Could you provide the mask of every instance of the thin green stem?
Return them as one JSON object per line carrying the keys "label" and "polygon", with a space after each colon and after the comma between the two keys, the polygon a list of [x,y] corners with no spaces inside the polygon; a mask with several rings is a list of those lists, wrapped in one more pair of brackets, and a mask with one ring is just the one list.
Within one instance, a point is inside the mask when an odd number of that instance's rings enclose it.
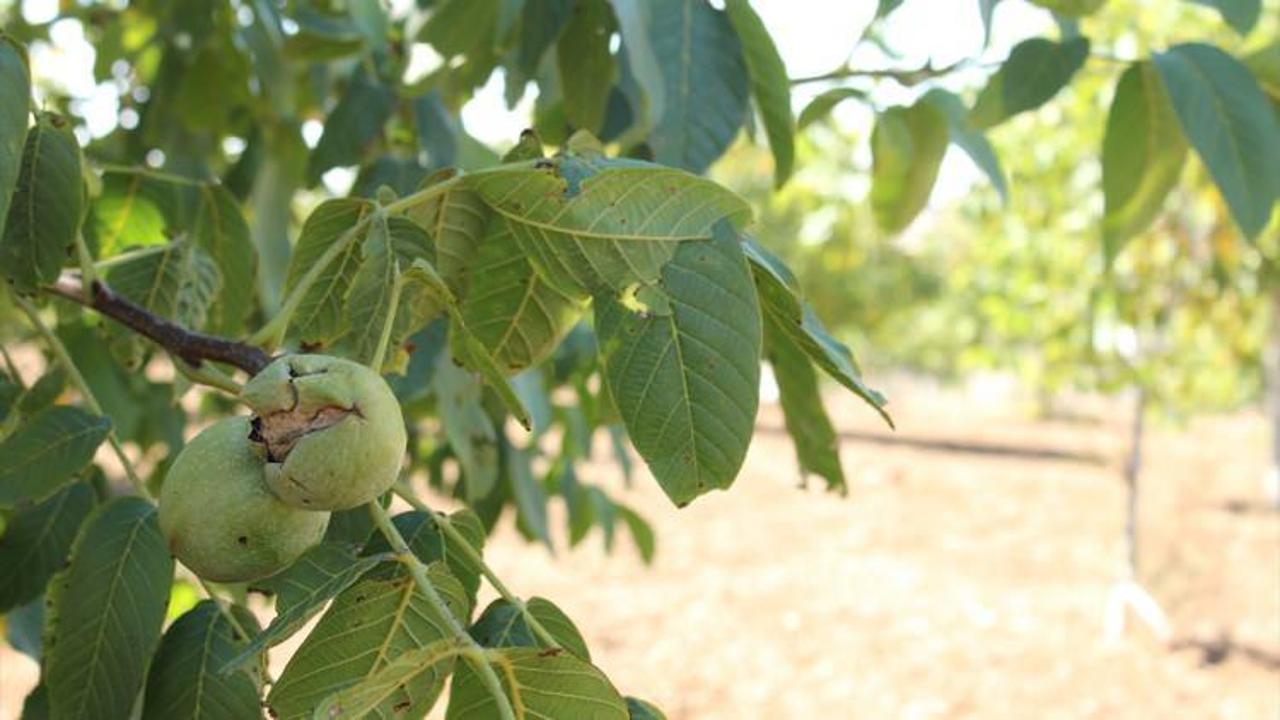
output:
{"label": "thin green stem", "polygon": [[246,640],[250,640],[251,636],[244,627],[234,616],[227,604],[211,587],[205,580],[197,575],[195,576],[198,583],[207,596],[214,602],[220,612],[240,638]]}
{"label": "thin green stem", "polygon": [[394,489],[395,493],[415,509],[431,515],[443,534],[453,541],[459,552],[480,569],[481,574],[504,599],[519,610],[527,625],[540,640],[549,647],[558,648],[562,646],[537,618],[528,609],[524,601],[512,592],[485,561],[481,555],[452,523],[446,514],[433,510],[414,495],[412,491],[402,485],[397,485]]}
{"label": "thin green stem", "polygon": [[228,375],[209,363],[204,364],[200,367],[193,366],[180,358],[175,356],[170,356],[176,369],[180,374],[191,382],[208,386],[218,389],[233,395],[238,395],[243,387]]}
{"label": "thin green stem", "polygon": [[401,294],[403,289],[402,277],[397,266],[393,283],[392,292],[390,303],[381,331],[378,343],[370,367],[376,372],[380,373],[383,366],[395,321]]}
{"label": "thin green stem", "polygon": [[[64,345],[54,332],[41,320],[35,307],[26,299],[16,294],[12,294],[14,301],[27,316],[32,324],[49,346],[58,362],[63,366],[71,380],[81,394],[85,403],[93,413],[100,415],[105,415],[104,411]],[[145,484],[137,473],[131,461],[126,455],[114,428],[108,435],[108,442],[121,463],[130,482],[138,493],[145,497],[151,497]]]}
{"label": "thin green stem", "polygon": [[86,302],[92,302],[92,287],[96,279],[96,270],[92,255],[89,250],[81,233],[76,233],[75,243],[83,284],[83,297]]}
{"label": "thin green stem", "polygon": [[326,270],[360,235],[378,214],[393,214],[400,213],[445,193],[454,188],[461,178],[460,176],[430,186],[394,202],[363,217],[328,247],[291,289],[276,314],[249,339],[249,343],[271,351],[282,343],[292,317],[311,288]]}
{"label": "thin green stem", "polygon": [[19,372],[16,364],[6,347],[0,345],[0,355],[2,355],[8,372],[11,378],[20,390],[25,390],[26,386]]}
{"label": "thin green stem", "polygon": [[515,715],[509,700],[502,688],[500,680],[489,663],[483,647],[473,640],[428,579],[426,566],[412,552],[385,509],[375,501],[368,504],[370,514],[375,524],[387,540],[400,562],[406,566],[419,589],[449,626],[452,635],[462,644],[464,657],[470,662],[493,697],[501,720],[515,720]]}

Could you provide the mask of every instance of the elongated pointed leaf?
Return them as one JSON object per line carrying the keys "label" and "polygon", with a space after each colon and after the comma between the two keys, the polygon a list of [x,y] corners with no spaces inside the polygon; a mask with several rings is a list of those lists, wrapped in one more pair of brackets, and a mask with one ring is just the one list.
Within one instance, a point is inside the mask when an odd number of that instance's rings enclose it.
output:
{"label": "elongated pointed leaf", "polygon": [[1108,120],[1102,153],[1103,187],[1106,210],[1103,221],[1103,235],[1108,261],[1114,258],[1122,242],[1146,228],[1160,211],[1166,197],[1177,181],[1185,160],[1187,145],[1160,75],[1151,63],[1142,62],[1131,65],[1118,81]]}
{"label": "elongated pointed leaf", "polygon": [[325,172],[335,167],[359,164],[368,149],[382,133],[383,127],[395,108],[395,93],[357,64],[338,103],[326,119],[323,132],[308,161],[307,174],[308,184],[315,185]]}
{"label": "elongated pointed leaf", "polygon": [[1260,48],[1242,58],[1242,61],[1255,77],[1264,93],[1268,96],[1275,108],[1280,112],[1280,38],[1270,44]]}
{"label": "elongated pointed leaf", "polygon": [[11,435],[0,442],[0,507],[11,507],[21,501],[39,502],[55,494],[91,461],[97,448],[107,436],[111,428],[110,419],[90,414],[73,406],[55,406],[44,409],[29,418]]}
{"label": "elongated pointed leaf", "polygon": [[1048,9],[1057,14],[1072,18],[1081,17],[1095,12],[1105,4],[1106,0],[1029,0],[1034,4]]}
{"label": "elongated pointed leaf", "polygon": [[635,282],[652,283],[681,240],[710,238],[712,224],[727,217],[738,227],[751,217],[750,208],[740,197],[712,182],[678,170],[632,161],[593,159],[567,156],[503,166],[471,175],[468,181],[495,211],[506,218],[517,241],[547,281],[571,296],[607,290],[620,291]]}
{"label": "elongated pointed leaf", "polygon": [[207,325],[210,330],[219,334],[236,335],[243,329],[245,321],[255,305],[255,283],[256,259],[248,225],[235,199],[224,186],[203,183],[198,186],[200,197],[193,223],[196,244],[213,260],[221,277],[221,287],[227,290],[216,294],[217,302],[211,304]]}
{"label": "elongated pointed leaf", "polygon": [[830,336],[810,306],[801,299],[796,279],[781,261],[755,242],[748,239],[744,246],[758,290],[762,313],[776,321],[775,327],[829,375],[871,405],[892,428],[894,422],[885,410],[886,400],[881,394],[866,385],[851,350]]}
{"label": "elongated pointed leaf", "polygon": [[873,162],[871,200],[872,208],[879,225],[889,232],[898,232],[906,228],[924,208],[932,191],[948,142],[948,128],[945,116],[930,103],[921,102],[909,107],[893,107],[880,115],[872,135]]}
{"label": "elongated pointed leaf", "polygon": [[637,115],[639,130],[644,133],[657,124],[664,114],[666,90],[663,68],[655,52],[651,30],[655,8],[646,0],[611,0],[622,38],[622,49],[626,56],[626,64],[640,90],[632,111]]}
{"label": "elongated pointed leaf", "polygon": [[511,496],[514,500],[517,516],[517,528],[527,539],[541,541],[549,550],[554,551],[547,519],[547,495],[544,487],[538,479],[533,476],[532,458],[528,452],[503,441],[502,448],[504,469]]}
{"label": "elongated pointed leaf", "polygon": [[[435,246],[436,267],[450,289],[457,295],[461,295],[467,286],[468,270],[475,251],[484,237],[491,213],[478,193],[464,185],[460,185],[411,208],[405,213],[428,232]],[[424,183],[424,187],[452,178],[452,171],[444,171],[431,177]]]}
{"label": "elongated pointed leaf", "polygon": [[4,533],[0,538],[0,612],[6,612],[39,596],[49,578],[63,566],[81,523],[94,507],[96,495],[87,483],[76,483],[65,488],[43,502],[20,511],[10,518]]}
{"label": "elongated pointed leaf", "polygon": [[[212,599],[201,601],[175,621],[164,634],[149,673],[143,706],[143,720],[168,720],[174,718],[189,718],[193,720],[232,720],[258,717],[260,713],[258,688],[249,668],[226,674],[218,670],[243,647],[244,643]],[[243,625],[252,617],[245,613],[236,619]]]}
{"label": "elongated pointed leaf", "polygon": [[1257,23],[1261,14],[1262,5],[1261,0],[1191,0],[1191,2],[1216,9],[1227,23],[1241,35],[1247,35]]}
{"label": "elongated pointed leaf", "polygon": [[610,52],[609,43],[616,26],[608,0],[578,0],[557,44],[557,55],[560,85],[566,118],[572,127],[599,133],[603,124],[608,96],[617,74],[614,58]]}
{"label": "elongated pointed leaf", "polygon": [[776,314],[765,312],[765,353],[773,368],[787,431],[794,444],[802,475],[815,474],[825,479],[828,490],[843,494],[847,492],[847,486],[838,451],[838,441],[830,419],[823,405],[816,372],[810,359],[799,346],[788,338],[786,330],[778,326],[779,320]]}
{"label": "elongated pointed leaf", "polygon": [[749,444],[757,408],[761,346],[760,310],[735,229],[725,222],[716,225],[712,240],[682,243],[664,269],[653,299],[668,305],[665,313],[631,310],[615,297],[599,296],[595,303],[596,325],[606,381],[634,445],[667,495],[680,507],[713,488],[727,488],[734,481]]}
{"label": "elongated pointed leaf", "polygon": [[400,654],[373,674],[327,698],[318,707],[312,716],[320,718],[359,718],[371,715],[378,716],[377,709],[404,687],[425,673],[435,673],[440,665],[452,662],[461,652],[460,644],[454,639],[442,639],[420,648],[412,649]]}
{"label": "elongated pointed leaf", "polygon": [[43,681],[48,690],[53,720],[116,720],[129,716],[163,625],[174,564],[158,525],[155,507],[142,499],[124,496],[99,507],[86,521],[74,544],[69,566],[51,580],[45,632]]}
{"label": "elongated pointed leaf", "polygon": [[477,377],[456,364],[450,357],[442,355],[439,359],[433,381],[438,410],[445,437],[461,471],[466,500],[474,502],[489,494],[497,484],[500,469],[497,430],[482,405],[483,386]]}
{"label": "elongated pointed leaf", "polygon": [[[516,715],[519,720],[542,718],[573,718],[577,720],[627,720],[628,714],[624,700],[605,675],[593,666],[560,649],[506,648],[495,652],[491,663],[512,706],[522,708]],[[453,680],[446,720],[488,720],[498,716],[495,701],[475,670],[468,664],[459,664]]]}
{"label": "elongated pointed leaf", "polygon": [[[10,99],[0,109],[0,218],[7,218],[11,198],[19,177],[25,140],[27,134],[30,109],[29,100],[31,95],[30,76],[25,47],[7,34],[0,32],[0,96]],[[5,233],[4,221],[0,219],[0,237]]]}
{"label": "elongated pointed leaf", "polygon": [[257,635],[219,670],[227,672],[246,663],[267,649],[284,641],[299,630],[332,599],[351,585],[367,571],[389,558],[385,553],[357,557],[355,549],[343,543],[324,542],[309,549],[288,568],[274,576],[255,582],[252,587],[274,593],[276,597],[276,615],[266,629]]}
{"label": "elongated pointed leaf", "polygon": [[326,252],[336,245],[343,247],[330,262],[326,262],[315,283],[308,289],[292,319],[292,331],[301,341],[311,344],[328,342],[340,336],[346,328],[343,312],[345,300],[360,260],[359,242],[366,229],[362,222],[374,206],[365,201],[348,199],[326,201],[314,210],[305,222],[290,260],[284,293],[289,294],[313,266],[320,264]]}
{"label": "elongated pointed leaf", "polygon": [[[448,620],[439,616],[429,600],[416,587],[412,578],[405,572],[397,572],[386,578],[370,577],[360,581],[340,594],[299,648],[268,695],[267,708],[277,719],[311,718],[317,707],[332,695],[374,676],[404,652],[426,647],[450,635]],[[450,667],[440,663],[394,691],[379,704],[376,716],[421,717],[435,703]],[[443,566],[433,565],[430,570],[431,583],[445,600],[457,620],[465,622],[471,606],[462,587]]]}
{"label": "elongated pointed leaf", "polygon": [[[42,113],[26,137],[19,176],[0,241],[0,268],[6,277],[19,292],[34,292],[40,285],[57,279],[62,266],[72,252],[81,221],[84,196],[82,185],[80,148],[69,121],[52,113]],[[0,42],[0,47],[8,47],[8,43]],[[16,105],[26,102],[19,98]]]}
{"label": "elongated pointed leaf", "polygon": [[833,109],[843,101],[856,98],[864,99],[868,96],[865,91],[854,88],[833,88],[817,95],[802,111],[798,120],[798,127],[802,129],[829,116]]}
{"label": "elongated pointed leaf", "polygon": [[1008,190],[1006,180],[998,158],[989,141],[983,133],[970,127],[967,120],[967,110],[959,97],[941,88],[933,88],[923,96],[923,100],[941,111],[947,119],[950,141],[964,151],[981,171],[986,175],[1003,200],[1008,202]]}
{"label": "elongated pointed leaf", "polygon": [[352,331],[343,339],[351,348],[352,357],[366,364],[373,360],[389,314],[395,305],[396,315],[389,343],[393,351],[387,358],[393,361],[394,351],[406,337],[422,327],[443,309],[440,302],[430,302],[431,295],[422,295],[417,302],[407,302],[401,307],[403,289],[400,283],[400,275],[414,260],[428,258],[429,240],[419,227],[407,219],[379,216],[372,220],[368,236],[362,244],[362,259],[354,275],[346,300],[346,314]]}
{"label": "elongated pointed leaf", "polygon": [[1247,68],[1218,48],[1204,44],[1183,44],[1156,55],[1153,62],[1164,82],[1185,135],[1209,171],[1244,235],[1253,238],[1267,225],[1280,193],[1280,122]]}
{"label": "elongated pointed leaf", "polygon": [[630,696],[625,697],[630,720],[666,720],[665,714],[653,704],[641,699]]}
{"label": "elongated pointed leaf", "polygon": [[1028,39],[1015,46],[1001,68],[991,77],[979,96],[969,118],[971,124],[980,129],[989,128],[1016,114],[1037,108],[1047,102],[1063,88],[1083,64],[1088,55],[1090,44],[1086,38],[1078,37],[1061,43],[1042,38]]}
{"label": "elongated pointed leaf", "polygon": [[761,116],[775,164],[775,185],[780,188],[791,175],[794,162],[794,141],[795,123],[791,108],[790,82],[785,65],[765,25],[746,0],[726,0],[725,9],[741,44],[745,61],[751,80],[752,93]]}
{"label": "elongated pointed leaf", "polygon": [[[470,628],[469,633],[482,646],[490,648],[517,647],[546,647],[529,625],[523,613],[512,603],[500,598],[492,602]],[[569,617],[551,601],[538,597],[531,597],[525,603],[528,612],[560,645],[582,660],[590,662],[590,653],[580,632]]]}
{"label": "elongated pointed leaf", "polygon": [[731,23],[724,13],[703,0],[654,0],[651,4],[650,44],[661,68],[664,88],[663,110],[648,139],[659,163],[701,174],[729,147],[745,121],[748,108],[748,75],[741,45]]}
{"label": "elongated pointed leaf", "polygon": [[517,372],[540,363],[555,349],[580,316],[584,306],[581,300],[564,293],[544,281],[520,248],[505,218],[496,218],[492,223],[472,262],[470,283],[460,309],[468,328],[490,352],[499,366],[511,372]]}

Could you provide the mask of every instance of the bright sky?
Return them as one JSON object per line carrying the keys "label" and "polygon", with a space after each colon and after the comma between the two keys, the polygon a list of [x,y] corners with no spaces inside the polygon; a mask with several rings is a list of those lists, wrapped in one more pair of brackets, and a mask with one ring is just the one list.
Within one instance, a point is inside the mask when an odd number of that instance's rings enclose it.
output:
{"label": "bright sky", "polygon": [[[980,54],[995,61],[1005,57],[1013,44],[1029,35],[1046,32],[1053,24],[1048,12],[1019,1],[1002,2],[997,5],[991,47],[982,51],[983,30],[977,2],[938,2],[934,0],[908,0],[889,18],[883,33],[889,45],[902,55],[894,61],[866,43],[852,59],[859,67],[918,67],[931,59],[936,66]],[[774,37],[791,76],[796,77],[824,73],[842,65],[875,11],[875,0],[754,0],[753,4]],[[95,83],[92,74],[94,52],[78,22],[66,19],[51,26],[52,46],[42,44],[31,49],[33,70],[39,79],[60,88],[74,99],[72,108],[85,117],[89,137],[100,137],[112,131],[118,123],[128,126],[137,122],[136,113],[119,113],[119,96],[124,83]],[[502,99],[503,78],[496,73],[482,91],[463,108],[463,120],[471,133],[488,144],[507,146],[530,121],[531,99],[508,111]],[[967,191],[979,175],[966,158],[953,147],[944,163],[932,201],[942,204]],[[836,121],[850,130],[867,131],[873,118],[867,110],[854,103],[844,103],[835,114]],[[42,23],[56,17],[58,0],[21,0],[23,16],[31,23]],[[882,81],[874,97],[879,106],[910,101],[916,92]],[[796,113],[823,87],[811,84],[800,87],[793,101]],[[970,86],[980,79],[972,75],[957,74],[953,81]],[[314,124],[305,134],[309,144],[318,139],[319,124]],[[856,166],[867,167],[870,157],[856,157]]]}

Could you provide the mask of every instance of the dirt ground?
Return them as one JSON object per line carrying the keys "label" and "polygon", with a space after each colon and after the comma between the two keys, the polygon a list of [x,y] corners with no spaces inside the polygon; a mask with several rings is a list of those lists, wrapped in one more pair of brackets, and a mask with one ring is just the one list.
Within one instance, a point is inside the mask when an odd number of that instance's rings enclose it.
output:
{"label": "dirt ground", "polygon": [[[1140,580],[1170,616],[1174,640],[1163,644],[1132,617],[1122,637],[1106,640],[1102,621],[1110,593],[1123,572],[1123,489],[1119,472],[1127,441],[1128,414],[1121,403],[1086,404],[1084,418],[1031,421],[1017,403],[992,399],[975,390],[941,390],[916,383],[889,383],[900,440],[974,444],[1079,455],[1070,459],[869,442],[862,433],[884,434],[873,416],[849,398],[830,399],[838,427],[855,435],[841,445],[852,488],[847,500],[796,486],[793,454],[776,407],[766,406],[744,471],[730,492],[713,494],[677,512],[645,476],[626,492],[612,466],[603,462],[584,471],[584,478],[609,485],[653,522],[660,542],[654,566],[642,566],[625,536],[611,557],[602,552],[597,536],[555,558],[520,540],[505,526],[485,554],[515,592],[552,598],[578,622],[598,663],[624,692],[653,700],[674,720],[830,718],[1232,718],[1270,720],[1280,717],[1280,515],[1267,507],[1263,486],[1267,428],[1256,412],[1202,419],[1180,428],[1153,423],[1144,457]],[[12,717],[35,678],[35,665],[0,648],[0,720]]]}

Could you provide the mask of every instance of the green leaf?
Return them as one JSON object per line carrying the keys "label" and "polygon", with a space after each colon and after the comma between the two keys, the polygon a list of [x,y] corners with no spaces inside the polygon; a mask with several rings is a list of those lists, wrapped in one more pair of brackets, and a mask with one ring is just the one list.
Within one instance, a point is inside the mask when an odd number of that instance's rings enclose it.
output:
{"label": "green leaf", "polygon": [[[421,328],[442,312],[442,303],[435,292],[404,291],[400,281],[401,273],[416,260],[429,258],[430,240],[418,226],[408,219],[378,215],[372,221],[368,236],[362,244],[363,258],[353,277],[346,301],[346,314],[351,330],[344,340],[351,345],[351,357],[367,364],[374,359],[388,315],[395,303],[396,316],[389,342],[391,349],[399,348],[404,339]],[[386,357],[388,363],[394,362],[394,352]]]}
{"label": "green leaf", "polygon": [[[425,563],[444,562],[454,577],[459,581],[473,605],[480,584],[481,568],[479,564],[471,560],[456,541],[445,536],[437,526],[435,518],[419,511],[412,511],[397,515],[392,519],[398,530],[405,539],[414,555]],[[482,553],[486,535],[484,527],[473,511],[465,509],[448,515],[449,520],[465,539],[477,555]],[[382,536],[376,535],[370,541],[364,553],[390,552],[390,547]]]}
{"label": "green leaf", "polygon": [[[454,295],[463,295],[470,274],[469,269],[473,255],[484,237],[491,213],[478,193],[461,185],[410,208],[406,213],[413,221],[426,230],[434,243],[436,256],[436,268]],[[451,179],[454,171],[443,171],[428,178],[423,184],[423,188]]]}
{"label": "green leaf", "polygon": [[21,720],[46,720],[50,717],[48,694],[45,686],[42,682],[28,694],[24,700],[21,715]]}
{"label": "green leaf", "polygon": [[1130,66],[1119,79],[1108,118],[1102,152],[1103,189],[1106,209],[1103,220],[1103,239],[1108,263],[1114,258],[1123,242],[1146,228],[1160,211],[1169,192],[1177,182],[1185,160],[1187,145],[1162,79],[1151,62],[1139,62]]}
{"label": "green leaf", "polygon": [[87,519],[74,544],[69,565],[51,581],[44,642],[45,654],[43,680],[48,689],[52,719],[83,720],[129,718],[162,630],[173,571],[173,561],[157,523],[155,506],[137,497],[121,497],[99,507]]}
{"label": "green leaf", "polygon": [[39,378],[36,383],[25,391],[18,402],[18,410],[24,415],[33,414],[53,404],[66,388],[67,375],[62,366],[56,366]]}
{"label": "green leaf", "polygon": [[1164,82],[1186,137],[1208,169],[1244,235],[1254,237],[1267,225],[1280,191],[1280,122],[1248,69],[1222,50],[1206,44],[1182,44],[1156,55],[1153,61]]}
{"label": "green leaf", "polygon": [[80,525],[93,508],[96,502],[93,490],[87,483],[76,483],[65,488],[43,502],[21,510],[9,518],[7,526],[0,538],[0,614],[39,597],[50,577],[62,568]]}
{"label": "green leaf", "polygon": [[41,596],[25,605],[7,611],[5,615],[5,638],[12,649],[29,657],[39,663],[42,655],[42,635],[45,613],[45,598]]}
{"label": "green leaf", "polygon": [[866,385],[851,351],[828,333],[810,306],[802,300],[796,279],[781,261],[754,241],[748,239],[744,244],[745,253],[750,263],[759,295],[763,315],[770,318],[786,337],[829,375],[875,408],[889,426],[893,427],[892,419],[884,409],[886,401],[882,395]]}
{"label": "green leaf", "polygon": [[1189,0],[1197,4],[1216,9],[1227,23],[1242,36],[1249,34],[1260,18],[1262,7],[1261,0]]}
{"label": "green leaf", "polygon": [[[69,121],[57,115],[41,112],[35,126],[27,133],[18,179],[0,242],[0,265],[6,277],[19,292],[34,293],[41,284],[56,280],[64,262],[72,252],[83,214],[84,193],[82,185],[80,148]],[[0,41],[0,47],[8,48],[8,44]]]}
{"label": "green leaf", "polygon": [[342,335],[348,326],[344,314],[345,300],[360,260],[360,244],[354,234],[362,234],[367,230],[366,215],[373,210],[373,205],[366,201],[350,199],[337,199],[324,202],[307,217],[291,257],[284,292],[289,294],[308,271],[321,261],[323,255],[334,245],[345,244],[345,248],[326,266],[312,286],[308,289],[291,320],[291,332],[303,342],[311,345],[326,343]]}
{"label": "green leaf", "polygon": [[[376,709],[426,672],[437,673],[436,667],[457,657],[463,651],[456,640],[442,639],[425,646],[404,652],[372,674],[325,699],[316,709],[312,716],[318,718],[356,718],[381,715]],[[400,708],[392,707],[393,712]]]}
{"label": "green leaf", "polygon": [[39,502],[51,496],[72,480],[77,473],[90,463],[97,448],[110,432],[111,424],[109,418],[93,415],[73,406],[53,406],[37,412],[28,419],[11,435],[0,442],[0,507],[11,507],[22,501]]}
{"label": "green leaf", "polygon": [[995,7],[1000,0],[978,0],[980,14],[982,20],[984,33],[983,38],[983,48],[986,48],[990,43],[990,39],[993,26],[993,16]]}
{"label": "green leaf", "polygon": [[96,245],[99,258],[111,258],[131,248],[146,248],[165,245],[176,239],[197,247],[216,263],[224,287],[236,289],[220,296],[209,312],[208,324],[211,331],[222,334],[238,334],[255,304],[255,254],[248,227],[234,197],[224,187],[146,171],[111,170],[103,174],[101,195],[92,203],[90,218],[85,227],[86,236]]}
{"label": "green leaf", "polygon": [[622,50],[626,57],[626,65],[640,90],[632,109],[639,121],[638,128],[641,133],[647,133],[664,115],[666,92],[663,67],[656,54],[651,33],[654,8],[647,0],[611,0],[622,38]]}
{"label": "green leaf", "polygon": [[1059,15],[1076,18],[1091,14],[1101,8],[1108,0],[1029,0],[1034,4],[1047,9]]}
{"label": "green leaf", "polygon": [[617,27],[607,0],[579,0],[574,6],[569,21],[563,30],[557,45],[557,55],[560,85],[566,116],[572,127],[599,133],[602,128],[608,96],[618,73],[609,46],[610,38]]}
{"label": "green leaf", "polygon": [[654,294],[670,306],[665,313],[632,310],[616,297],[598,296],[595,302],[596,326],[607,385],[636,448],[667,495],[680,507],[712,489],[729,487],[734,481],[750,441],[757,408],[761,343],[760,310],[736,232],[727,222],[716,224],[711,241],[683,242],[663,270]]}
{"label": "green leaf", "polygon": [[394,111],[396,99],[394,91],[369,74],[361,65],[357,65],[340,100],[326,119],[323,132],[308,161],[307,181],[310,186],[316,184],[324,173],[332,168],[359,164],[369,148],[381,135],[385,124]]}
{"label": "green leaf", "polygon": [[879,115],[871,140],[873,158],[871,204],[878,224],[887,232],[898,232],[906,228],[926,206],[948,144],[949,132],[946,117],[930,103],[919,102],[911,106],[890,108]]}
{"label": "green leaf", "polygon": [[746,119],[748,107],[748,75],[741,45],[727,16],[703,0],[652,0],[649,42],[661,68],[664,87],[663,110],[648,140],[658,162],[701,174],[729,147]]}
{"label": "green leaf", "polygon": [[[25,46],[5,33],[0,32],[0,96],[10,99],[0,109],[0,218],[8,217],[10,202],[21,171],[23,151],[28,130],[31,89],[30,76]],[[0,238],[4,235],[5,223],[0,220]]]}
{"label": "green leaf", "polygon": [[653,704],[641,699],[630,696],[626,696],[626,702],[630,720],[666,720],[665,714]]}
{"label": "green leaf", "polygon": [[554,550],[547,521],[547,498],[544,486],[533,476],[532,459],[526,451],[503,442],[503,462],[517,514],[517,523],[520,530],[526,537],[540,541],[550,550]]}
{"label": "green leaf", "polygon": [[249,669],[223,675],[219,670],[244,644],[213,599],[201,601],[175,621],[164,634],[149,673],[143,705],[143,720],[164,720],[174,718],[189,718],[193,720],[232,720],[258,717],[260,713],[258,687]]}
{"label": "green leaf", "polygon": [[469,183],[497,213],[506,218],[516,240],[547,281],[571,296],[607,290],[621,291],[636,282],[653,283],[681,240],[708,238],[715,221],[728,217],[735,226],[743,226],[751,216],[750,207],[737,195],[708,180],[677,170],[634,161],[596,159],[591,161],[570,156],[503,166],[468,176]]}
{"label": "green leaf", "polygon": [[499,472],[499,461],[496,429],[482,406],[482,385],[474,375],[456,364],[449,356],[442,354],[438,361],[437,368],[432,380],[437,402],[439,417],[450,448],[462,471],[466,500],[473,502],[489,494],[497,483]]}
{"label": "green leaf", "polygon": [[786,330],[780,327],[778,315],[766,311],[764,324],[765,354],[772,366],[778,387],[786,429],[794,444],[802,475],[815,474],[825,479],[827,490],[847,494],[847,484],[839,456],[837,435],[823,404],[817,377],[812,362],[799,345],[791,340]]}
{"label": "green leaf", "polygon": [[471,332],[489,350],[498,366],[513,373],[540,363],[556,348],[583,312],[583,301],[562,292],[542,279],[521,249],[504,217],[494,219],[471,262],[469,287],[462,301],[460,312]]}
{"label": "green leaf", "polygon": [[1274,106],[1280,109],[1280,39],[1263,47],[1244,57],[1242,61],[1255,77],[1263,90],[1270,98]]}
{"label": "green leaf", "polygon": [[941,88],[932,88],[921,98],[927,103],[940,110],[947,119],[950,142],[961,148],[970,158],[978,168],[984,172],[1004,201],[1008,202],[1008,190],[1006,180],[998,159],[990,143],[983,133],[969,126],[967,118],[967,110],[959,97]]}
{"label": "green leaf", "polygon": [[[573,718],[577,720],[627,720],[628,715],[624,701],[607,677],[595,667],[560,649],[505,648],[490,656],[491,664],[500,678],[504,692],[513,706],[523,708],[517,718]],[[467,664],[460,664],[455,673],[445,720],[488,720],[498,716],[495,701],[475,670]]]}
{"label": "green leaf", "polygon": [[763,122],[775,163],[775,186],[782,187],[793,171],[795,124],[791,108],[790,82],[785,65],[765,25],[746,0],[727,0],[725,9],[741,44],[745,61],[751,80],[752,92]]}
{"label": "green leaf", "polygon": [[284,54],[290,58],[307,61],[328,60],[349,56],[359,52],[365,47],[365,39],[360,29],[351,18],[349,11],[336,13],[323,12],[310,4],[298,4],[290,17],[297,25],[297,32],[285,36],[283,46]]}
{"label": "green leaf", "polygon": [[844,100],[855,98],[864,99],[868,96],[864,91],[854,88],[834,88],[818,94],[802,111],[798,120],[798,127],[802,129],[829,116],[833,109]]}
{"label": "green leaf", "polygon": [[656,539],[653,529],[646,520],[633,510],[620,504],[614,504],[619,515],[626,524],[642,560],[647,565],[652,564],[656,551]]}
{"label": "green leaf", "polygon": [[492,44],[491,39],[495,32],[500,0],[448,0],[437,7],[418,35],[417,39],[431,44],[445,58],[463,54],[483,43]]}
{"label": "green leaf", "polygon": [[[500,598],[493,601],[469,629],[469,633],[476,642],[487,648],[520,647],[545,647],[535,634],[518,608],[507,600]],[[528,612],[559,644],[580,659],[589,662],[591,657],[582,635],[572,621],[560,608],[550,601],[540,597],[531,597],[525,603]]]}
{"label": "green leaf", "polygon": [[978,97],[968,121],[979,129],[989,128],[1019,113],[1037,108],[1050,100],[1065,86],[1084,63],[1089,53],[1090,44],[1087,38],[1079,37],[1060,43],[1043,38],[1028,39],[1015,46],[1001,68],[990,78]]}
{"label": "green leaf", "polygon": [[[428,598],[418,590],[411,576],[401,570],[387,578],[370,576],[340,593],[296,652],[267,697],[268,712],[278,719],[311,718],[316,708],[331,695],[372,677],[403,653],[426,647],[450,635],[448,619],[439,616]],[[450,668],[438,665],[395,690],[378,705],[377,716],[421,717],[435,703]],[[465,622],[471,611],[467,596],[459,583],[441,564],[429,567],[429,579],[458,621]]]}
{"label": "green leaf", "polygon": [[323,542],[309,549],[288,568],[273,576],[253,583],[252,588],[276,594],[276,615],[266,629],[255,637],[219,670],[224,672],[250,661],[268,648],[283,642],[299,630],[333,598],[350,586],[367,571],[388,558],[386,554],[369,555],[357,558],[355,549],[345,543]]}

